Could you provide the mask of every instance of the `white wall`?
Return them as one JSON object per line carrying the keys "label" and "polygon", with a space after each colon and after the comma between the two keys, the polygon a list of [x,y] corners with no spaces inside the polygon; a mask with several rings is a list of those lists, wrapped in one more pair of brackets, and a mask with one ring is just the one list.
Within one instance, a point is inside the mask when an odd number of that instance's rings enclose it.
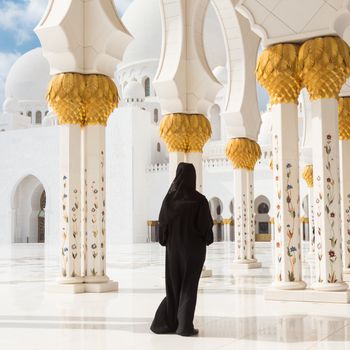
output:
{"label": "white wall", "polygon": [[[53,244],[58,246],[59,242],[58,230],[59,206],[59,151],[58,146],[59,136],[57,127],[48,127],[9,131],[0,133],[0,162],[1,166],[0,177],[0,206],[2,209],[0,213],[0,243],[11,243],[11,237],[15,231],[15,213],[13,212],[16,189],[23,179],[29,175],[35,176],[42,184],[46,192],[47,201],[46,208],[46,234],[45,239],[48,244]],[[30,203],[31,198],[23,198],[29,202]],[[28,233],[32,230],[28,226]],[[34,182],[33,187],[38,186]],[[22,222],[22,226],[26,223]]]}
{"label": "white wall", "polygon": [[120,242],[124,243],[139,242],[146,242],[147,236],[147,199],[149,194],[149,190],[147,185],[146,170],[147,166],[150,162],[150,149],[149,144],[150,116],[149,112],[140,109],[136,107],[127,106],[117,109],[110,118],[107,130],[106,147],[107,160],[106,163],[107,171],[106,182],[107,225],[108,239],[112,242]]}

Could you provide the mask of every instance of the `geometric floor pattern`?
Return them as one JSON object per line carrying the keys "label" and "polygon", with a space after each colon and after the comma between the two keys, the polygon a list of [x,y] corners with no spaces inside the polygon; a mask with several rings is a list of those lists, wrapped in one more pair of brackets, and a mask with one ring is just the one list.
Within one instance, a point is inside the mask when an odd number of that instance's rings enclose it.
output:
{"label": "geometric floor pattern", "polygon": [[[213,270],[213,277],[201,280],[196,311],[195,325],[200,331],[199,337],[185,338],[174,335],[156,336],[149,329],[155,310],[164,296],[164,249],[157,244],[143,244],[108,246],[108,273],[110,278],[119,282],[119,292],[109,294],[85,294],[77,295],[53,294],[45,291],[46,286],[55,282],[59,269],[57,252],[43,245],[18,245],[0,246],[0,350],[6,350],[141,350],[207,350],[216,349],[225,350],[240,349],[244,350],[331,349],[350,349],[350,305],[283,302],[266,302],[263,298],[263,290],[270,285],[272,278],[271,260],[272,254],[270,244],[257,242],[256,255],[263,265],[261,269],[238,272],[231,269],[235,244],[228,242],[217,242],[208,249],[206,267]],[[309,284],[313,266],[304,261],[304,280]]]}

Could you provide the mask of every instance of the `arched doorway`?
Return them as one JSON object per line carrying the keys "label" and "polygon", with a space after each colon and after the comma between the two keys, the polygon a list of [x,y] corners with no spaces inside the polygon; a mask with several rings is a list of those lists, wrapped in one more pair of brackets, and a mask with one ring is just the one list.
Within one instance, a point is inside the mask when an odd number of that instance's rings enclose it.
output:
{"label": "arched doorway", "polygon": [[43,185],[38,178],[32,175],[28,175],[19,182],[14,190],[12,198],[12,243],[45,243],[45,225],[46,193]]}
{"label": "arched doorway", "polygon": [[255,225],[256,241],[271,241],[271,229],[269,212],[270,210],[270,203],[267,197],[261,195],[256,198],[254,203],[255,213]]}
{"label": "arched doorway", "polygon": [[214,197],[209,201],[209,205],[212,217],[214,224],[213,230],[214,236],[214,241],[222,241],[224,235],[222,221],[223,204],[222,202],[219,198],[215,197]]}

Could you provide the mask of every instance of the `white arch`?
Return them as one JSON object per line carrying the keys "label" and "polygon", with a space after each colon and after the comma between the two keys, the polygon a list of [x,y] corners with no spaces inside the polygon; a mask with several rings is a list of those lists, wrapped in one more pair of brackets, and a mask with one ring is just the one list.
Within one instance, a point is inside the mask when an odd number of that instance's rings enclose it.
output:
{"label": "white arch", "polygon": [[212,4],[219,18],[222,28],[226,49],[228,78],[227,91],[223,111],[223,115],[225,119],[228,136],[231,138],[242,137],[246,137],[256,141],[260,128],[261,122],[256,89],[255,68],[260,39],[251,31],[248,20],[237,12],[231,0],[212,0]]}
{"label": "white arch", "polygon": [[[47,194],[46,188],[40,180],[35,175],[28,174],[28,175],[21,177],[16,183],[12,190],[10,199],[11,201],[12,216],[11,223],[11,241],[14,243],[34,243],[38,242],[38,216],[40,209],[40,199],[44,190]],[[45,232],[47,232],[47,220],[45,223]],[[49,202],[47,200],[47,208]]]}

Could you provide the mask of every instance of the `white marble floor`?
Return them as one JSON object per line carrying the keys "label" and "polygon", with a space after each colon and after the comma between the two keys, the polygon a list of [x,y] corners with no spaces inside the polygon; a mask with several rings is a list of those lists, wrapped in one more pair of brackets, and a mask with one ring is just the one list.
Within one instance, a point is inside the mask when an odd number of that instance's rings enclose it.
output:
{"label": "white marble floor", "polygon": [[[216,243],[209,248],[206,265],[213,270],[213,277],[201,280],[195,322],[200,331],[199,337],[185,338],[176,335],[158,336],[149,332],[149,326],[155,311],[164,294],[164,250],[156,244],[125,245],[108,247],[108,266],[109,276],[120,283],[120,292],[111,294],[64,295],[45,292],[45,286],[55,281],[58,269],[56,253],[42,245],[17,245],[0,247],[0,350],[72,350],[125,350],[160,350],[259,349],[279,350],[292,349],[350,349],[350,305],[300,303],[264,302],[263,291],[271,282],[271,250],[268,244],[257,244],[257,256],[263,264],[263,269],[239,272],[231,270],[230,263],[233,259],[233,243]],[[305,262],[305,281],[309,279],[310,269]]]}

